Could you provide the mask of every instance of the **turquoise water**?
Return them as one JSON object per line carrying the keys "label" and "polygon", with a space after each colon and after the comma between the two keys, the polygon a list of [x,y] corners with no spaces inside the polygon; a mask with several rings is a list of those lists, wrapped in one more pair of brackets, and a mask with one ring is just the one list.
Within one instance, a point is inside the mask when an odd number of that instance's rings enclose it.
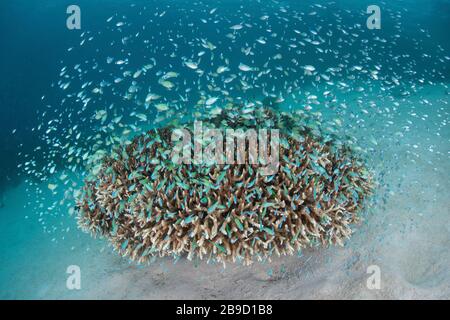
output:
{"label": "turquoise water", "polygon": [[[187,292],[194,298],[252,298],[293,298],[324,297],[371,298],[449,297],[449,206],[448,196],[449,178],[449,53],[450,1],[295,1],[77,1],[81,11],[81,30],[69,30],[66,25],[68,1],[3,1],[0,5],[2,44],[0,64],[2,72],[0,118],[1,124],[0,197],[1,232],[0,297],[4,299],[37,298],[159,298],[182,297]],[[102,240],[95,240],[78,230],[73,212],[74,196],[99,150],[105,151],[147,129],[175,119],[187,119],[197,112],[198,100],[216,98],[219,106],[229,99],[239,103],[256,103],[267,99],[278,100],[279,108],[288,112],[299,110],[321,114],[321,125],[334,131],[338,137],[359,147],[376,177],[378,185],[371,207],[364,214],[365,220],[344,248],[332,248],[245,269],[235,265],[223,270],[216,266],[202,265],[196,268],[183,260],[174,265],[171,260],[162,259],[147,267],[135,266],[122,259]],[[379,265],[385,278],[382,290],[372,291],[365,288],[366,267],[373,264]],[[82,271],[82,290],[68,290],[66,268],[77,264]],[[377,4],[381,10],[381,29],[367,29],[367,5]],[[164,86],[160,79],[169,72],[177,73]],[[266,290],[261,287],[274,273],[277,277]],[[226,287],[229,281],[239,281],[241,290]],[[157,103],[168,104],[168,111],[158,111]],[[191,267],[193,272],[180,275],[180,271]]]}

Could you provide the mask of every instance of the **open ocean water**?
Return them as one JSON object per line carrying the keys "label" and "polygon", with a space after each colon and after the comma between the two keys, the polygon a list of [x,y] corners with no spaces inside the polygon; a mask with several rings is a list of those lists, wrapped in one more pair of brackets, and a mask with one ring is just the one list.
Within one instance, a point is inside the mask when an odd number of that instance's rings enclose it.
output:
{"label": "open ocean water", "polygon": [[[337,1],[259,0],[187,1],[183,0],[135,1],[39,1],[12,0],[0,2],[0,151],[0,248],[0,299],[159,298],[235,298],[293,299],[300,298],[380,298],[397,299],[420,298],[450,299],[450,201],[448,196],[450,164],[449,96],[450,92],[450,0]],[[335,139],[353,144],[374,173],[377,185],[372,199],[353,235],[344,246],[305,251],[301,256],[273,258],[272,262],[256,263],[249,267],[236,264],[195,264],[182,258],[175,262],[170,258],[156,259],[151,265],[138,265],[120,257],[103,239],[94,239],[77,228],[74,196],[101,152],[109,153],[114,146],[152,128],[193,117],[206,100],[207,108],[201,111],[214,113],[230,101],[242,105],[271,103],[280,111],[293,112],[300,110],[320,116],[319,124],[333,132]],[[68,29],[66,8],[74,4],[80,9],[80,29]],[[69,266],[77,266],[81,271],[81,289],[71,290],[67,284]],[[381,15],[380,28],[368,29],[369,5],[379,6]],[[381,288],[370,288],[366,282],[374,265],[381,273]]]}

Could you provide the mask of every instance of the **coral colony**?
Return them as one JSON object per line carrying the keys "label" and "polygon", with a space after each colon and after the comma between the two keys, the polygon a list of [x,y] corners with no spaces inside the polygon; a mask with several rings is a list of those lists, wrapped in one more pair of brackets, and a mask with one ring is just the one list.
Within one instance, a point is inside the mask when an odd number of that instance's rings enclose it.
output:
{"label": "coral colony", "polygon": [[[341,245],[352,233],[351,224],[358,221],[358,216],[373,188],[371,175],[362,161],[348,145],[323,132],[313,116],[301,111],[287,113],[269,108],[258,107],[246,108],[229,104],[219,112],[199,117],[204,127],[214,131],[232,129],[236,132],[246,132],[264,129],[278,133],[277,137],[270,136],[257,148],[266,152],[255,159],[250,150],[256,150],[251,141],[239,139],[239,133],[232,139],[227,135],[217,135],[212,139],[202,139],[195,135],[194,121],[179,126],[167,125],[136,137],[131,143],[117,147],[111,154],[104,157],[91,172],[77,198],[78,222],[83,229],[95,235],[106,237],[121,255],[142,263],[155,256],[186,256],[189,260],[197,258],[220,262],[237,261],[247,265],[256,260],[269,260],[274,255],[292,255],[307,247],[335,244]],[[194,161],[199,145],[202,151],[216,156],[209,163]],[[243,141],[245,155],[230,156],[229,146]],[[194,132],[194,138],[186,134],[182,139],[175,132]],[[225,155],[220,158],[220,152],[224,145]]]}

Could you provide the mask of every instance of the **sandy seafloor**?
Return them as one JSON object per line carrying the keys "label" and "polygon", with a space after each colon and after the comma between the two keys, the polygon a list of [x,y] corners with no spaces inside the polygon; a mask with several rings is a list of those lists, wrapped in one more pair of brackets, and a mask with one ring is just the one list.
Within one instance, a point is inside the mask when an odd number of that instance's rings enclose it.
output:
{"label": "sandy seafloor", "polygon": [[[23,206],[30,191],[24,183],[4,195],[4,207],[0,209],[0,244],[1,250],[0,277],[0,299],[270,299],[392,299],[431,298],[450,299],[450,191],[449,129],[437,131],[438,124],[448,119],[432,117],[437,114],[448,114],[448,90],[438,86],[425,89],[415,96],[408,97],[408,102],[430,116],[411,118],[410,130],[394,145],[382,136],[378,137],[378,167],[391,166],[379,191],[388,195],[374,205],[361,224],[356,226],[354,235],[343,248],[307,250],[299,257],[275,257],[271,263],[256,263],[249,267],[227,264],[225,270],[222,265],[203,262],[197,265],[182,258],[175,263],[172,259],[158,259],[149,266],[132,265],[112,251],[103,240],[94,239],[77,229],[75,219],[67,214],[47,223],[65,231],[43,232],[41,219],[48,219]],[[67,290],[66,285],[66,267],[77,264],[81,269],[81,290]],[[372,291],[367,286],[367,268],[371,265],[378,265],[381,271],[381,289]],[[387,138],[393,132],[379,128]],[[424,98],[430,103],[421,107]]]}

